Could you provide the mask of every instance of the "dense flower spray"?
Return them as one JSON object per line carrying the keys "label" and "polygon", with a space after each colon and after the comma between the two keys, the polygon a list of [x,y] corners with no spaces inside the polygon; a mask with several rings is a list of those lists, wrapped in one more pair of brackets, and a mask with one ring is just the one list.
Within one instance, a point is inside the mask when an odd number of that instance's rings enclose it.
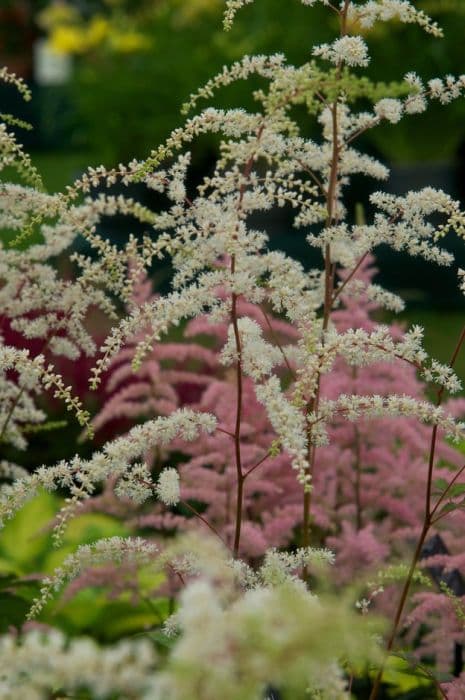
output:
{"label": "dense flower spray", "polygon": [[[9,518],[40,489],[66,489],[71,495],[57,521],[56,537],[58,544],[70,517],[110,479],[117,497],[141,505],[157,496],[163,508],[186,504],[196,521],[220,536],[229,551],[212,546],[202,562],[202,545],[189,539],[189,552],[167,552],[161,557],[177,574],[183,588],[177,619],[179,634],[165,668],[154,681],[159,697],[215,698],[220,681],[224,698],[261,698],[269,683],[316,697],[346,698],[360,649],[371,662],[363,614],[357,620],[341,605],[336,616],[308,589],[319,527],[330,531],[341,560],[340,581],[349,575],[348,551],[363,551],[368,564],[384,559],[398,543],[399,556],[412,549],[407,533],[417,537],[384,647],[390,653],[397,641],[425,540],[452,512],[451,557],[458,556],[455,526],[460,529],[464,470],[453,450],[439,443],[464,439],[465,426],[443,399],[461,389],[453,368],[428,357],[422,346],[422,330],[415,326],[403,333],[369,320],[370,302],[398,312],[402,300],[375,285],[363,266],[380,243],[441,265],[455,262],[440,242],[448,231],[464,232],[465,220],[456,201],[432,187],[398,196],[377,192],[370,197],[375,210],[372,223],[348,223],[344,191],[354,173],[386,180],[388,169],[355,149],[356,139],[368,129],[426,110],[430,101],[445,103],[462,95],[465,76],[427,81],[409,72],[392,94],[390,86],[373,84],[359,73],[371,60],[365,34],[378,21],[412,22],[436,38],[442,34],[438,26],[406,0],[322,2],[339,22],[339,37],[313,49],[311,61],[295,68],[282,55],[245,57],[205,85],[185,106],[186,113],[223,86],[256,74],[268,85],[255,92],[257,111],[206,109],[189,119],[143,162],[90,169],[63,195],[44,195],[34,168],[5,126],[0,133],[3,167],[16,162],[29,185],[1,184],[2,224],[15,231],[17,244],[38,228],[41,242],[23,249],[13,246],[1,248],[2,312],[14,331],[44,341],[38,355],[1,343],[3,439],[23,447],[23,425],[44,420],[33,399],[42,387],[53,388],[86,425],[89,416],[44,357],[45,350],[72,358],[97,351],[84,322],[90,307],[99,307],[116,322],[100,349],[90,382],[96,389],[110,369],[115,393],[93,424],[99,428],[117,414],[144,419],[85,458],[78,457],[25,474],[8,464],[4,473],[14,478],[0,490],[0,516]],[[77,550],[45,585],[30,614],[39,613],[55,588],[96,561],[155,560],[160,555],[151,543],[123,537]],[[311,245],[322,250],[323,266],[308,272],[299,261],[269,248],[267,232],[250,226],[252,213],[271,214],[276,207],[288,207]],[[215,169],[192,193],[185,183],[191,157],[183,149],[202,133],[220,134],[221,146]],[[155,259],[170,256],[174,270],[170,294],[131,301],[132,289]],[[119,248],[96,231],[102,217],[118,213],[134,216],[146,225],[147,234]],[[166,198],[166,208],[158,214],[108,190],[116,183],[142,182]],[[77,234],[83,237],[94,254],[72,253],[75,277],[63,281],[48,260],[68,249]],[[163,348],[167,333],[184,322],[192,336],[211,325],[215,348],[179,344]],[[297,524],[296,555],[266,551],[261,569],[248,568],[240,554],[258,557],[275,538],[282,545]],[[294,115],[294,107],[304,107],[322,129],[319,141],[303,136]],[[226,2],[225,28],[250,0]],[[162,456],[177,448],[188,458],[178,470]],[[181,399],[181,384],[197,385],[197,397],[189,404]],[[437,401],[425,398],[417,377],[437,387]],[[370,699],[377,698],[385,666],[380,660]],[[191,502],[204,496],[208,511],[199,512]],[[402,384],[388,372],[405,364]],[[391,460],[410,467],[403,480]],[[278,519],[286,520],[286,536],[279,541]],[[1,76],[28,93],[20,82],[5,72]],[[129,361],[141,380],[129,382]],[[223,496],[218,503],[207,497],[210,490]],[[405,488],[410,514],[398,492]],[[381,515],[370,501],[382,500]],[[119,320],[121,302],[130,306]],[[20,651],[13,645],[12,657],[16,664]],[[105,193],[91,196],[98,185]],[[452,365],[465,336],[460,337]],[[385,480],[379,488],[373,475]]]}

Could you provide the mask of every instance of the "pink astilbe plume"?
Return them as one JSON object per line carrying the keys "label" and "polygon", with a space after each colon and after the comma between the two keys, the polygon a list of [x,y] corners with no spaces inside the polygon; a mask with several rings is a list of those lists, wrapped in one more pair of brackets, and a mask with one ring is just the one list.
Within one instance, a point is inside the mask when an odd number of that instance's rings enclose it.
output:
{"label": "pink astilbe plume", "polygon": [[[123,419],[130,425],[134,420],[148,416],[168,414],[180,406],[188,405],[195,410],[212,413],[218,419],[218,429],[211,435],[203,435],[195,443],[175,441],[172,447],[187,459],[178,466],[181,476],[181,492],[183,500],[193,502],[228,544],[232,542],[234,523],[234,491],[236,479],[232,434],[235,420],[235,389],[231,372],[220,363],[220,352],[228,333],[228,322],[211,322],[208,317],[202,316],[188,323],[184,330],[182,342],[157,343],[138,371],[134,373],[131,366],[138,338],[132,339],[112,361],[105,386],[110,397],[93,422],[95,430],[110,429]],[[287,454],[268,455],[270,447],[276,438],[262,405],[256,400],[252,379],[244,378],[244,410],[241,437],[243,472],[251,471],[245,482],[244,521],[241,551],[250,557],[261,556],[269,546],[280,546],[289,542],[301,516],[301,492]],[[168,531],[197,527],[201,529],[206,526],[190,513],[185,517],[156,504],[150,512],[141,514],[136,520],[139,527]],[[238,302],[238,315],[254,318],[268,336],[285,344],[296,339],[297,334],[290,324],[269,316],[263,309],[250,303]],[[140,277],[134,290],[134,302],[141,303],[150,297],[150,287],[145,279]]]}
{"label": "pink astilbe plume", "polygon": [[[329,445],[320,449],[314,476],[314,522],[323,529],[331,531],[331,544],[337,551],[345,549],[344,539],[350,535],[351,541],[356,533],[369,532],[379,543],[381,552],[400,555],[420,530],[424,513],[424,500],[427,459],[432,430],[415,419],[388,417],[376,419],[361,419],[355,424],[343,420],[332,422]],[[415,366],[404,361],[380,362],[364,367],[351,367],[338,358],[332,371],[322,380],[322,395],[326,398],[334,399],[341,395],[405,395],[421,399],[425,396],[426,384],[418,379]],[[342,308],[334,313],[333,319],[338,329],[361,328],[371,332],[378,324],[372,317],[378,306],[362,295],[357,302],[344,296]],[[436,478],[450,474],[447,464],[458,468],[463,462],[462,454],[442,441],[438,441]],[[372,261],[368,258],[357,273],[358,280],[366,284],[370,283],[376,271],[372,266]],[[363,557],[346,568],[347,579],[357,572]],[[465,402],[455,400],[450,407],[455,414],[463,412]],[[388,328],[393,337],[400,339],[403,333],[402,328],[395,324]],[[366,558],[368,562],[373,559],[373,551]]]}
{"label": "pink astilbe plume", "polygon": [[[213,372],[217,361],[216,354],[206,347],[194,342],[170,342],[158,343],[137,372],[133,370],[132,363],[137,343],[143,337],[145,328],[126,344],[110,364],[103,390],[108,395],[108,399],[93,421],[94,430],[113,434],[131,426],[137,420],[156,415],[168,415],[181,405],[193,402],[202,390],[213,378]],[[153,296],[151,282],[141,273],[136,279],[130,306],[141,305]]]}
{"label": "pink astilbe plume", "polygon": [[[329,424],[329,445],[319,448],[313,476],[312,527],[314,541],[332,548],[337,554],[337,581],[343,584],[391,562],[403,561],[420,531],[424,512],[425,481],[431,429],[412,418],[383,417],[351,423],[342,418]],[[155,469],[171,462],[174,455],[181,478],[181,499],[194,507],[230,547],[234,536],[236,472],[233,435],[236,401],[233,371],[221,365],[220,352],[227,338],[229,324],[201,316],[186,324],[181,341],[157,343],[136,374],[132,372],[131,363],[137,338],[132,339],[113,360],[105,385],[111,397],[93,421],[96,429],[108,428],[124,417],[128,425],[142,417],[166,414],[183,405],[215,415],[219,424],[213,434],[202,434],[196,442],[173,441],[171,454],[156,454]],[[257,401],[252,380],[244,376],[241,448],[244,474],[252,470],[245,483],[241,553],[251,559],[261,556],[269,546],[283,546],[294,540],[302,524],[302,493],[286,451],[269,451],[276,437],[263,406]],[[427,386],[418,378],[416,367],[400,359],[355,368],[338,358],[330,374],[323,376],[321,397],[335,400],[341,395],[406,395],[422,400]],[[205,523],[182,505],[174,510],[157,503],[148,509],[127,508],[131,524],[160,533],[191,529],[205,530]],[[340,308],[334,312],[333,321],[340,332],[351,328],[372,331],[379,325],[372,315],[380,308],[361,291],[357,302],[343,294]],[[238,315],[255,319],[270,342],[281,347],[297,342],[297,332],[288,324],[265,313],[261,307],[239,300]],[[459,557],[461,533],[465,522],[463,513],[459,512],[438,524],[454,565],[463,571],[463,557]],[[448,478],[451,466],[460,467],[463,455],[442,440],[438,442],[435,478]],[[376,271],[369,257],[356,273],[361,290],[370,283]],[[430,653],[434,641],[443,657],[452,652],[450,643],[440,645],[441,629],[439,624],[435,638],[425,637],[425,647]],[[150,297],[150,286],[141,277],[134,293],[138,303]],[[283,357],[281,372],[286,381],[292,381],[292,362]],[[464,410],[463,400],[453,400],[448,407],[456,416]],[[403,330],[399,324],[388,326],[393,339],[402,340]],[[111,488],[106,492],[104,508],[110,508]],[[437,597],[450,611],[450,604],[438,590]],[[390,601],[379,597],[379,604],[388,608]]]}
{"label": "pink astilbe plume", "polygon": [[[314,476],[314,522],[327,536],[325,542],[336,554],[338,565],[336,571],[339,582],[350,582],[366,570],[382,568],[382,563],[401,562],[407,557],[423,526],[427,468],[432,430],[414,419],[385,417],[374,420],[359,420],[356,425],[342,420],[331,425],[329,446],[320,448]],[[333,399],[341,394],[380,395],[401,394],[423,399],[426,391],[425,383],[418,379],[415,367],[400,360],[388,363],[381,362],[365,367],[351,368],[342,360],[338,360],[332,372],[322,380],[322,394]],[[451,670],[454,641],[464,640],[463,627],[458,623],[451,602],[433,585],[433,590],[413,598],[413,608],[409,619],[412,629],[409,638],[422,631],[417,653],[420,657],[435,655],[441,668]],[[439,521],[431,533],[439,531],[450,553],[425,559],[424,567],[442,565],[447,571],[453,568],[465,573],[463,551],[464,513],[459,509],[446,519]],[[334,313],[333,319],[338,329],[361,328],[369,331],[377,327],[372,314],[378,307],[362,297],[358,302],[343,297],[344,307]],[[464,462],[464,455],[441,439],[437,443],[434,479],[450,480],[451,468],[458,469]],[[368,259],[359,271],[358,279],[366,283],[371,281],[375,271]],[[448,410],[455,415],[463,415],[465,401],[454,399],[446,403]],[[392,616],[392,599],[386,595],[377,597],[376,603]],[[390,331],[394,337],[402,338],[402,327],[392,324]]]}
{"label": "pink astilbe plume", "polygon": [[[267,456],[269,448],[275,437],[266,415],[256,398],[251,380],[244,382],[244,406],[242,439],[241,443],[244,472],[251,470],[264,459],[262,464],[251,472],[245,483],[244,512],[244,523],[242,537],[242,547],[244,554],[254,557],[261,555],[270,546],[282,546],[291,540],[293,529],[301,519],[301,499],[299,489],[287,455],[281,454],[275,457]],[[179,446],[182,452],[189,454],[190,459],[180,467],[183,498],[201,502],[206,507],[205,515],[223,534],[227,542],[231,544],[234,530],[234,503],[233,496],[236,479],[234,460],[234,442],[229,435],[234,427],[234,396],[232,384],[227,379],[211,384],[202,396],[198,406],[199,410],[207,410],[217,416],[220,429],[210,436],[205,436],[200,441]]]}

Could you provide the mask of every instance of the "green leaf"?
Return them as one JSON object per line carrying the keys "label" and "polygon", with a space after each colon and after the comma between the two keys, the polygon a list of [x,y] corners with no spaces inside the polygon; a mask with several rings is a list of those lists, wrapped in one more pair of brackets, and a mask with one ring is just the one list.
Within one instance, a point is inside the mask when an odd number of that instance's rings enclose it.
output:
{"label": "green leaf", "polygon": [[6,525],[0,534],[0,552],[2,558],[10,561],[15,564],[20,573],[29,573],[37,570],[39,563],[45,554],[51,547],[51,535],[48,528],[54,517],[59,507],[59,501],[56,496],[43,492],[24,505],[22,509]]}
{"label": "green leaf", "polygon": [[439,512],[440,515],[444,515],[448,513],[452,512],[458,509],[459,508],[459,504],[455,504],[451,502],[449,502],[442,506]]}
{"label": "green leaf", "polygon": [[442,478],[437,478],[439,479],[434,480],[433,485],[436,491],[440,492],[438,493],[443,493],[446,489],[447,488],[449,483],[446,479]]}
{"label": "green leaf", "polygon": [[[404,692],[409,691],[424,686],[431,686],[431,681],[417,668],[412,668],[407,661],[394,655],[389,655],[383,675],[383,681],[388,684],[395,686],[396,691],[400,690]],[[399,698],[399,695],[394,696]]]}
{"label": "green leaf", "polygon": [[[142,602],[136,605],[131,604],[131,602],[120,599],[116,601],[106,601],[105,606],[101,608],[100,612],[94,621],[95,632],[107,641],[112,641],[121,637],[148,630],[160,624],[163,617],[163,608],[169,604],[163,599],[160,600],[160,612],[151,611],[149,607]],[[154,605],[157,605],[158,601],[154,601]]]}
{"label": "green leaf", "polygon": [[457,497],[464,494],[465,492],[465,484],[461,483],[457,483],[452,486],[448,491],[448,496],[452,498]]}
{"label": "green leaf", "polygon": [[117,519],[110,516],[98,513],[88,513],[75,518],[70,522],[65,534],[64,541],[67,544],[72,544],[77,545],[90,543],[102,538],[117,536],[125,537],[130,534],[129,530]]}
{"label": "green leaf", "polygon": [[2,591],[0,594],[0,632],[2,633],[7,632],[10,627],[21,627],[26,620],[26,616],[30,608],[30,602],[21,597]]}

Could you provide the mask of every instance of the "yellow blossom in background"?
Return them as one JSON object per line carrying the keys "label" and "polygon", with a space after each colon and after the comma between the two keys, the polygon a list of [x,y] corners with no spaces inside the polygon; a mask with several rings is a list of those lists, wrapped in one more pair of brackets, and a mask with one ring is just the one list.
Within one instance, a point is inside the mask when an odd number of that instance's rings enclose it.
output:
{"label": "yellow blossom in background", "polygon": [[71,23],[59,24],[53,28],[50,33],[49,39],[52,49],[60,53],[72,53],[76,54],[83,53],[98,47],[106,41],[111,31],[110,23],[102,16],[95,16],[88,24],[78,23]]}
{"label": "yellow blossom in background", "polygon": [[169,0],[169,4],[179,7],[178,18],[184,23],[195,20],[201,15],[206,13],[215,12],[224,5],[223,0],[189,0],[187,3],[186,0]]}
{"label": "yellow blossom in background", "polygon": [[120,53],[128,53],[145,50],[152,44],[148,36],[134,30],[121,30],[116,27],[107,19],[101,15],[97,15],[86,24],[82,23],[69,23],[59,24],[51,30],[49,39],[51,47],[55,52],[73,54],[83,54],[101,48],[107,48]]}
{"label": "yellow blossom in background", "polygon": [[81,27],[70,25],[64,25],[56,27],[51,33],[49,41],[52,49],[59,53],[70,54],[84,53],[87,49],[84,38],[84,33]]}
{"label": "yellow blossom in background", "polygon": [[89,49],[96,48],[109,38],[112,30],[110,22],[101,15],[97,15],[91,19],[87,26],[87,30],[85,39]]}
{"label": "yellow blossom in background", "polygon": [[111,48],[117,52],[122,53],[129,53],[146,50],[154,43],[146,36],[138,32],[134,31],[123,32],[113,31],[109,37],[109,41]]}
{"label": "yellow blossom in background", "polygon": [[69,24],[73,24],[79,21],[80,17],[79,13],[76,8],[61,0],[56,0],[38,14],[38,22],[39,26],[48,31],[50,31],[57,27]]}
{"label": "yellow blossom in background", "polygon": [[144,17],[163,8],[174,10],[173,23],[180,25],[186,25],[197,20],[204,14],[219,12],[224,0],[166,0],[153,6],[149,4],[132,18],[130,29],[124,29],[124,22],[129,19],[126,15],[120,14],[121,0],[106,0],[109,12],[108,16],[98,14],[88,21],[84,21],[78,10],[64,0],[55,0],[40,14],[39,23],[48,32],[50,45],[54,51],[67,54],[82,54],[101,48],[109,49],[119,53],[130,53],[147,50],[153,43],[151,37],[136,28],[138,17],[140,23]]}

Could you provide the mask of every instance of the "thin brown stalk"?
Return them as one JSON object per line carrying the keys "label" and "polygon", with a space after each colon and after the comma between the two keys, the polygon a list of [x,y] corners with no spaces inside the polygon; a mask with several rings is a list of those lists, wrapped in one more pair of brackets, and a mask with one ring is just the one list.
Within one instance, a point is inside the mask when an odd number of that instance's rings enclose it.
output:
{"label": "thin brown stalk", "polygon": [[[235,527],[233,550],[234,559],[238,557],[240,545],[243,509],[244,479],[241,451],[241,430],[243,403],[243,380],[242,357],[242,347],[238,324],[238,315],[237,311],[238,295],[232,291],[231,298],[231,319],[235,340],[237,358],[236,367],[236,415],[235,420],[234,443],[236,470],[236,504]],[[243,176],[243,182],[240,187],[237,208],[238,217],[240,216],[246,187],[245,183],[249,178],[253,168],[255,157],[255,151],[250,156],[244,167]],[[236,256],[232,254],[230,270],[233,276],[236,270]],[[263,123],[257,132],[257,143],[258,143],[266,126]]]}
{"label": "thin brown stalk", "polygon": [[190,511],[203,523],[220,539],[225,546],[228,546],[224,539],[215,527],[200,513],[191,505],[186,501],[180,501],[180,503],[186,507]]}
{"label": "thin brown stalk", "polygon": [[0,443],[2,442],[6,432],[9,423],[17,406],[23,395],[26,387],[22,387],[18,392],[15,399],[12,403],[8,412],[6,416],[0,433]]}
{"label": "thin brown stalk", "polygon": [[244,480],[252,473],[258,468],[269,458],[270,454],[268,451],[264,456],[264,457],[259,460],[255,465],[250,468],[244,473],[243,478]]}
{"label": "thin brown stalk", "polygon": [[307,166],[305,164],[302,160],[298,159],[297,161],[301,167],[303,171],[307,173],[315,183],[318,187],[324,196],[327,197],[327,191],[324,187],[323,184],[316,174]]}
{"label": "thin brown stalk", "polygon": [[[433,522],[432,515],[436,511],[439,501],[432,510],[431,505],[432,486],[437,443],[438,427],[434,426],[432,431],[428,462],[428,468],[425,499],[425,513],[424,520],[420,536],[416,546],[407,577],[398,603],[394,620],[391,631],[386,646],[386,653],[389,654],[393,647],[413,580],[414,573],[419,560],[424,543]],[[368,700],[377,700],[385,667],[385,663],[383,663],[376,677]],[[465,340],[465,325],[457,342],[450,361],[449,366],[453,367]],[[445,387],[441,387],[437,393],[437,406],[441,406]],[[464,466],[461,471],[465,470],[465,464]],[[442,496],[445,497],[445,491]]]}
{"label": "thin brown stalk", "polygon": [[217,427],[216,429],[220,432],[221,432],[227,435],[232,438],[236,437],[235,436],[234,433],[231,432],[221,428]]}
{"label": "thin brown stalk", "polygon": [[241,435],[242,407],[243,397],[242,345],[238,326],[237,307],[237,296],[234,292],[232,295],[232,310],[231,315],[236,345],[237,356],[236,371],[236,411],[234,441],[234,445],[236,468],[237,487],[236,496],[236,516],[234,542],[233,552],[236,559],[239,553],[242,519],[244,477],[242,468],[241,445],[240,441]]}
{"label": "thin brown stalk", "polygon": [[[332,121],[332,157],[326,201],[327,214],[326,227],[331,226],[337,217],[336,205],[339,162],[340,156],[340,148],[338,134],[338,98],[337,95],[331,107]],[[331,253],[329,243],[325,248],[324,256],[325,272],[325,281],[323,323],[322,329],[324,334],[328,327],[333,303],[333,296],[335,267],[331,262]],[[303,517],[302,546],[307,547],[310,543],[311,501],[311,491],[305,491],[303,497]],[[309,429],[308,437],[309,443],[307,476],[313,476],[315,466],[316,450],[315,446],[310,444],[311,429]],[[350,0],[344,0],[344,6],[338,13],[340,17],[340,32],[342,36],[347,32],[347,14]],[[318,411],[320,384],[320,376],[319,374],[315,395],[307,406],[307,411]],[[308,576],[307,568],[303,566],[302,577],[306,581]],[[338,65],[336,75],[336,80],[340,79],[342,66]]]}
{"label": "thin brown stalk", "polygon": [[443,492],[438,499],[431,511],[432,525],[444,516],[442,515],[438,516],[440,517],[434,518],[434,517],[439,507],[444,500],[451,489],[460,477],[465,471],[465,463],[460,469],[454,476]]}
{"label": "thin brown stalk", "polygon": [[[407,577],[404,584],[399,602],[396,611],[394,620],[386,646],[387,655],[392,650],[404,609],[410,590],[413,579],[414,573],[418,563],[424,543],[430,527],[430,520],[426,518],[410,565]],[[377,674],[368,700],[375,700],[378,696],[384,671],[385,665],[383,663]]]}
{"label": "thin brown stalk", "polygon": [[366,251],[346,278],[339,286],[334,292],[332,300],[332,304],[334,305],[334,303],[341,294],[347,285],[353,278],[356,274],[365,260],[369,253],[369,251]]}
{"label": "thin brown stalk", "polygon": [[356,515],[356,528],[359,532],[363,526],[363,521],[362,516],[363,512],[361,498],[361,478],[362,474],[361,461],[361,444],[360,433],[356,425],[355,428],[355,462],[354,466],[355,470],[355,493]]}

